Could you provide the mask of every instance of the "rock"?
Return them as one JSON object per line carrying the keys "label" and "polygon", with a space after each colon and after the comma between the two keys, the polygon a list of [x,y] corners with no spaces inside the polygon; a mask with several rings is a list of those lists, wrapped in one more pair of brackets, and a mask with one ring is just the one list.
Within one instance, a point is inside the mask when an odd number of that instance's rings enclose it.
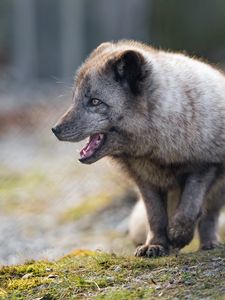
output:
{"label": "rock", "polygon": [[52,269],[47,267],[46,270],[46,272],[51,272],[52,270]]}
{"label": "rock", "polygon": [[24,275],[23,274],[22,279],[27,279],[32,277],[33,275],[33,273],[28,273]]}
{"label": "rock", "polygon": [[57,278],[58,276],[59,275],[53,274],[49,274],[47,278]]}
{"label": "rock", "polygon": [[116,266],[114,270],[116,272],[120,272],[121,270],[121,266]]}

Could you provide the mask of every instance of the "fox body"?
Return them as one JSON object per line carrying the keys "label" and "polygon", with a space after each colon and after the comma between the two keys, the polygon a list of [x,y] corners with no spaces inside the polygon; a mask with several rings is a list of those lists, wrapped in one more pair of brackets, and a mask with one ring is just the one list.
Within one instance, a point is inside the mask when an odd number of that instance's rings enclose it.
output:
{"label": "fox body", "polygon": [[[109,156],[116,160],[127,172],[133,179],[138,186],[146,207],[147,217],[152,234],[148,236],[145,244],[137,248],[136,256],[158,256],[167,254],[173,248],[182,248],[192,240],[195,229],[198,224],[202,248],[212,248],[217,244],[216,229],[219,212],[224,202],[224,193],[223,182],[224,178],[225,142],[225,77],[222,72],[203,62],[178,53],[164,52],[134,41],[120,41],[113,43],[104,43],[94,50],[77,72],[75,80],[73,95],[73,104],[52,130],[60,140],[74,142],[78,142],[90,136],[88,145],[80,151],[80,162],[88,164],[93,163],[105,156]],[[167,203],[170,193],[178,190],[177,205],[171,218],[168,218]]]}

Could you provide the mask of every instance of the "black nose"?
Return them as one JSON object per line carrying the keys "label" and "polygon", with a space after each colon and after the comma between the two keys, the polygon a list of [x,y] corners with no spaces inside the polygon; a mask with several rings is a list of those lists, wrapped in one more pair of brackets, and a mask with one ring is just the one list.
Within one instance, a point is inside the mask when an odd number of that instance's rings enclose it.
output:
{"label": "black nose", "polygon": [[61,130],[60,126],[56,126],[52,128],[52,132],[56,135],[60,134]]}

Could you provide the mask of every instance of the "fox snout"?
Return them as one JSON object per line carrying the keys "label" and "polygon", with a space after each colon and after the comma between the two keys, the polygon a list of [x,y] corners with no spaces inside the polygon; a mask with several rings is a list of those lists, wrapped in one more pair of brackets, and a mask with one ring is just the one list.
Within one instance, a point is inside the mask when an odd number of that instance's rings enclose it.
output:
{"label": "fox snout", "polygon": [[52,128],[52,132],[57,136],[57,134],[60,134],[61,130],[60,126],[56,126]]}
{"label": "fox snout", "polygon": [[77,131],[75,126],[72,122],[70,123],[65,122],[61,122],[59,123],[58,123],[51,129],[54,134],[57,138],[58,140],[63,141],[76,141]]}
{"label": "fox snout", "polygon": [[61,126],[59,125],[57,125],[51,129],[55,136],[59,139],[60,139],[60,134],[62,130]]}
{"label": "fox snout", "polygon": [[71,108],[62,115],[58,121],[51,130],[57,138],[61,141],[71,141],[76,135],[76,128],[75,124],[76,118],[75,119],[73,108]]}
{"label": "fox snout", "polygon": [[57,138],[58,140],[63,141],[67,141],[67,137],[64,131],[63,126],[64,125],[56,125],[51,129],[54,134]]}
{"label": "fox snout", "polygon": [[61,141],[74,142],[78,142],[85,138],[87,136],[84,129],[84,125],[82,128],[82,125],[79,120],[74,119],[76,120],[70,119],[62,118],[53,126],[55,127],[51,128],[52,131],[57,138],[57,139]]}

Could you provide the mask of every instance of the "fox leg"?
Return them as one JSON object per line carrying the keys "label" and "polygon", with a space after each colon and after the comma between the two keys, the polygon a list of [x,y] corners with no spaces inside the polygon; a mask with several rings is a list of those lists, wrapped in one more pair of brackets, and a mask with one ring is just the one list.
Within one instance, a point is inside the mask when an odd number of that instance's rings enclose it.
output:
{"label": "fox leg", "polygon": [[191,241],[194,235],[195,230],[197,222],[201,212],[205,197],[215,179],[216,167],[210,167],[206,170],[188,175],[185,181],[183,190],[179,204],[172,219],[168,229],[168,235],[170,242],[174,248],[181,249]]}
{"label": "fox leg", "polygon": [[[131,239],[136,246],[138,246],[145,243],[146,239],[152,237],[152,234],[150,226],[149,227],[145,204],[142,198],[141,196],[133,208],[132,212],[130,216],[129,225],[129,235]],[[171,219],[175,211],[175,210],[179,203],[180,197],[180,188],[175,188],[175,189],[168,191],[167,202],[167,210],[168,218]]]}
{"label": "fox leg", "polygon": [[169,252],[169,243],[167,235],[167,231],[168,219],[166,205],[166,193],[158,190],[148,185],[148,186],[145,185],[144,187],[140,188],[145,205],[147,214],[147,217],[151,233],[148,234],[145,244],[137,248],[135,254],[137,256],[154,257],[167,255]]}
{"label": "fox leg", "polygon": [[215,185],[210,193],[206,199],[203,208],[203,213],[199,220],[198,227],[200,242],[200,249],[205,250],[209,250],[214,248],[219,245],[218,230],[218,224],[220,211],[222,207],[225,203],[225,194],[224,177],[219,183]]}

